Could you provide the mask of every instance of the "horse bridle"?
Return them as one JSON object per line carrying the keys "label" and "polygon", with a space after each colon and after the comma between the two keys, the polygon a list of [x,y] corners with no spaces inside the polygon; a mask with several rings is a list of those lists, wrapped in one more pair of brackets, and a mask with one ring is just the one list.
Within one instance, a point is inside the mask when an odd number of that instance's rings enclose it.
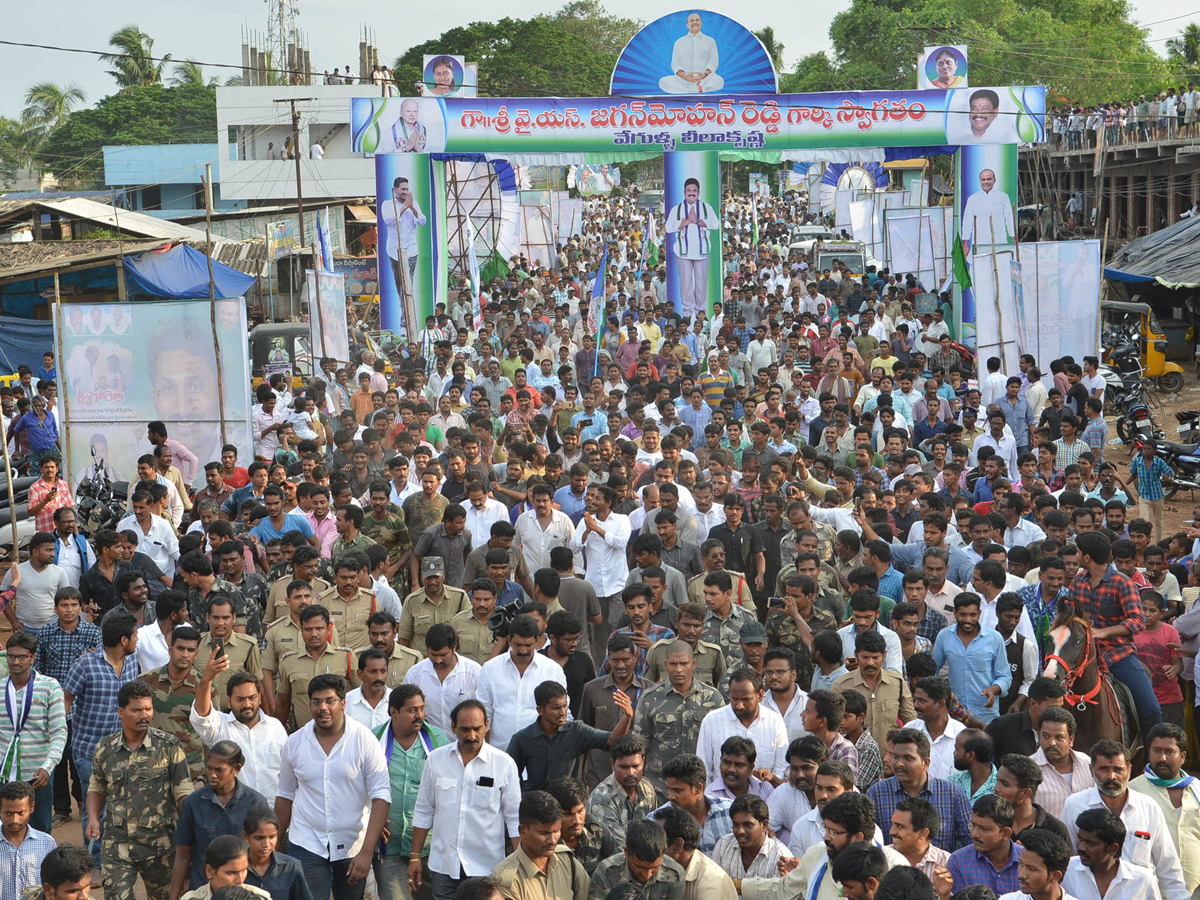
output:
{"label": "horse bridle", "polygon": [[[1096,685],[1085,694],[1071,693],[1071,687],[1082,675],[1091,660],[1092,636],[1091,629],[1084,624],[1084,643],[1079,664],[1075,669],[1071,669],[1062,658],[1055,654],[1050,654],[1045,657],[1047,662],[1054,661],[1060,665],[1066,674],[1064,682],[1066,693],[1064,700],[1068,706],[1073,706],[1080,711],[1085,711],[1089,705],[1099,704],[1098,697],[1104,680],[1103,672],[1098,669]],[[1071,621],[1080,621],[1076,616]]]}

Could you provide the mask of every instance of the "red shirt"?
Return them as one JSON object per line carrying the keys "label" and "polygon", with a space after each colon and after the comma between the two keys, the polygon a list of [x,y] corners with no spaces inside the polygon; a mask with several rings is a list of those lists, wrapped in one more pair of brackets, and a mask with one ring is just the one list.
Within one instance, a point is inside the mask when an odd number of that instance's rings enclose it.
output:
{"label": "red shirt", "polygon": [[246,486],[250,481],[250,477],[247,469],[236,465],[231,476],[223,471],[224,480],[226,484],[236,489]]}
{"label": "red shirt", "polygon": [[1174,653],[1167,645],[1171,643],[1180,643],[1180,638],[1176,629],[1170,624],[1162,623],[1153,631],[1143,631],[1134,636],[1138,658],[1150,671],[1152,683],[1156,697],[1161,704],[1183,702],[1183,694],[1177,678],[1169,678],[1163,673],[1164,666],[1171,663]]}

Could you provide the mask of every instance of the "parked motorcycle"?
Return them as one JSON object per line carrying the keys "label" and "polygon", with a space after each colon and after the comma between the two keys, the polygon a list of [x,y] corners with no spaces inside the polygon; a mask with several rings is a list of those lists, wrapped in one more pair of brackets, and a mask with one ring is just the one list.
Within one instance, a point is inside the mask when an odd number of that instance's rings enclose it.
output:
{"label": "parked motorcycle", "polygon": [[1177,431],[1180,436],[1180,441],[1184,443],[1195,443],[1200,442],[1200,410],[1187,410],[1174,413],[1178,422]]}
{"label": "parked motorcycle", "polygon": [[[1115,424],[1118,436],[1123,443],[1127,445],[1136,441],[1142,443],[1151,438],[1162,439],[1165,435],[1155,428],[1152,413],[1142,398],[1124,407],[1126,411],[1118,417]],[[1200,443],[1200,431],[1195,439]],[[1182,433],[1184,428],[1179,428]]]}
{"label": "parked motorcycle", "polygon": [[125,498],[129,487],[127,482],[111,483],[102,469],[95,477],[83,479],[76,492],[75,502],[77,523],[80,532],[89,537],[94,537],[96,533],[105,528],[113,528],[126,514],[126,503]]}

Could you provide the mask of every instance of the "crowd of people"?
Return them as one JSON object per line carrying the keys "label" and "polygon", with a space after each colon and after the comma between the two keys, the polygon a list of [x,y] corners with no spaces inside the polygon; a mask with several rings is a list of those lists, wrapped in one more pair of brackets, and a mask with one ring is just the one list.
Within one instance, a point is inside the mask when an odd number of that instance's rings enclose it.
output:
{"label": "crowd of people", "polygon": [[[1097,359],[979,361],[954,340],[946,297],[934,313],[917,315],[918,279],[885,271],[814,270],[787,245],[805,198],[725,198],[723,302],[687,322],[669,306],[664,270],[644,268],[647,211],[628,197],[587,200],[584,226],[551,268],[521,260],[507,279],[490,285],[477,322],[465,289],[389,360],[364,349],[352,364],[327,359],[300,390],[277,377],[256,388],[252,447],[224,446],[220,459],[201,460],[152,421],[125,519],[85,537],[53,448],[53,356],[3,394],[5,436],[41,470],[27,504],[39,530],[1,588],[9,624],[0,733],[0,898],[78,900],[101,878],[107,900],[131,900],[139,876],[150,900],[362,900],[545,898],[968,900],[1187,900],[1200,884],[1200,785],[1185,772],[1200,571],[1190,565],[1198,532],[1163,533],[1164,467],[1151,446],[1122,477],[1111,459]],[[1131,694],[1145,755],[1087,730],[1097,693],[1072,693],[1088,651]],[[78,814],[78,844],[49,837]]]}
{"label": "crowd of people", "polygon": [[1200,92],[1192,81],[1185,86],[1173,87],[1159,93],[1141,94],[1135,99],[1114,101],[1093,106],[1071,103],[1050,110],[1051,147],[1060,150],[1095,149],[1103,131],[1105,146],[1133,145],[1151,141],[1185,139],[1199,137]]}

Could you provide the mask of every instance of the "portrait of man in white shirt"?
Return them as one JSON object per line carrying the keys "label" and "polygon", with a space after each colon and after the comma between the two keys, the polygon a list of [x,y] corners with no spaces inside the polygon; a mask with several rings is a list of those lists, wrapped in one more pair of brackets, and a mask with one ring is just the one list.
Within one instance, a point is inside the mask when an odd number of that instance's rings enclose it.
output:
{"label": "portrait of man in white shirt", "polygon": [[699,12],[692,12],[687,19],[688,34],[681,37],[674,44],[671,61],[672,74],[659,79],[660,90],[673,94],[709,93],[718,91],[724,86],[724,79],[715,73],[720,61],[715,39],[701,32],[702,22]]}

